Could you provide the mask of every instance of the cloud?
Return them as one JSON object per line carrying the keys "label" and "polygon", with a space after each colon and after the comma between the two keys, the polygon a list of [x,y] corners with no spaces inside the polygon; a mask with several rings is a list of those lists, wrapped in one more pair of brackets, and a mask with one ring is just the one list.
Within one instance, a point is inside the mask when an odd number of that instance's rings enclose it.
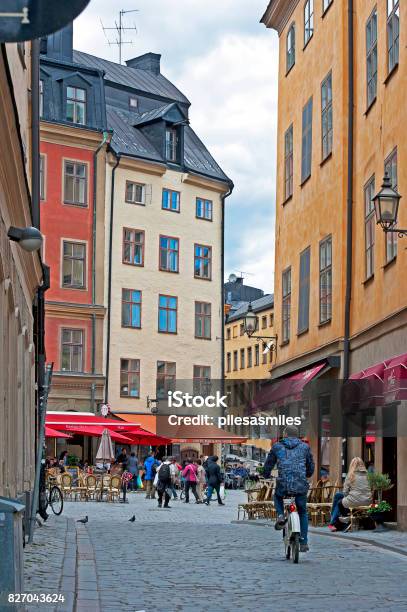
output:
{"label": "cloud", "polygon": [[[217,161],[235,183],[235,190],[227,202],[226,253],[226,271],[243,270],[251,274],[246,281],[269,292],[273,291],[275,182],[277,97],[278,43],[277,35],[258,23],[267,4],[266,0],[190,0],[181,0],[171,3],[160,0],[137,0],[138,14],[126,16],[126,24],[136,21],[139,33],[134,37],[130,31],[127,36],[135,40],[134,46],[124,45],[124,57],[131,57],[150,51],[161,52],[163,73],[188,97],[192,104],[190,111],[191,124]],[[75,24],[75,44],[79,49],[117,61],[117,47],[108,47],[102,30],[95,25],[99,16],[105,25],[112,25],[117,17],[107,0],[92,3]],[[124,0],[120,6],[127,10],[134,9],[134,1]]]}

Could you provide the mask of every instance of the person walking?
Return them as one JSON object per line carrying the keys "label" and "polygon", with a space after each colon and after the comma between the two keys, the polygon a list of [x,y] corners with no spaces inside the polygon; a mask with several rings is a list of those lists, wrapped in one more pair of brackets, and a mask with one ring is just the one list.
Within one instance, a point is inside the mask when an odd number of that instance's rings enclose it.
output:
{"label": "person walking", "polygon": [[136,491],[138,487],[137,486],[137,479],[139,474],[138,461],[138,460],[134,451],[130,453],[130,456],[128,462],[128,471],[132,474],[132,478],[130,482],[130,490],[132,491]]}
{"label": "person walking", "polygon": [[164,508],[170,508],[169,503],[171,497],[170,496],[169,492],[174,481],[174,470],[171,463],[170,458],[164,457],[162,462],[159,466],[157,470],[157,485],[156,485],[158,497],[158,507],[162,508],[163,495],[164,497]]}
{"label": "person walking", "polygon": [[196,462],[197,474],[197,491],[200,501],[203,502],[205,486],[206,484],[206,473],[204,468],[202,464],[202,460],[198,459]]}
{"label": "person walking", "polygon": [[149,454],[144,463],[144,468],[145,472],[144,479],[146,487],[146,499],[155,499],[155,492],[154,488],[153,483],[159,462],[155,457],[153,451],[150,451]]}
{"label": "person walking", "polygon": [[197,468],[192,461],[189,461],[183,471],[183,476],[185,480],[185,503],[189,503],[189,492],[191,488],[197,504],[201,502],[196,489],[198,481],[197,476]]}
{"label": "person walking", "polygon": [[354,457],[349,466],[349,470],[344,483],[342,492],[335,493],[332,506],[330,522],[328,526],[331,531],[337,531],[335,524],[340,516],[346,516],[349,512],[349,508],[370,505],[372,500],[372,494],[367,475],[367,469],[363,461],[360,457]]}
{"label": "person walking", "polygon": [[286,522],[284,514],[284,497],[294,496],[300,520],[300,552],[308,552],[308,530],[307,495],[309,484],[307,479],[313,475],[315,467],[310,447],[299,439],[299,429],[295,426],[286,426],[283,433],[283,439],[272,446],[264,466],[264,478],[269,478],[273,469],[277,465],[278,473],[274,498],[276,511],[278,516],[275,526],[277,530],[283,529]]}
{"label": "person walking", "polygon": [[220,487],[222,480],[222,476],[221,472],[220,467],[217,462],[218,460],[218,456],[213,456],[208,458],[206,465],[205,471],[208,484],[207,493],[207,497],[204,503],[209,506],[213,491],[216,490],[217,496],[217,500],[219,505],[224,505],[220,496]]}
{"label": "person walking", "polygon": [[173,496],[173,500],[178,500],[178,496],[176,488],[176,485],[179,480],[180,468],[181,466],[178,465],[176,460],[173,456],[171,459],[170,457],[172,474],[173,477],[171,485],[171,491]]}

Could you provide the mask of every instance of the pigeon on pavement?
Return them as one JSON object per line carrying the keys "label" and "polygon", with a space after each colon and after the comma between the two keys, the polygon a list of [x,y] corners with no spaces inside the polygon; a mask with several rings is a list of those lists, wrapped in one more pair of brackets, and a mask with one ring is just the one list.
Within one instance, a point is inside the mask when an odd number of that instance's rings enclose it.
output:
{"label": "pigeon on pavement", "polygon": [[135,515],[133,515],[129,520],[129,522],[135,522]]}
{"label": "pigeon on pavement", "polygon": [[86,524],[88,521],[88,516],[86,515],[84,519],[80,519],[76,521],[79,523]]}

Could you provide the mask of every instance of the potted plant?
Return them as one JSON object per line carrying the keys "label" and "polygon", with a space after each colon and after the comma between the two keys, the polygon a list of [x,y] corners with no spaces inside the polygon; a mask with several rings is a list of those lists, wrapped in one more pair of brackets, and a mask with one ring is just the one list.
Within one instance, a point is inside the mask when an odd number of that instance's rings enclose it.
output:
{"label": "potted plant", "polygon": [[368,512],[369,516],[376,522],[376,529],[380,530],[384,529],[384,522],[386,518],[386,514],[392,509],[391,505],[386,501],[383,501],[383,492],[392,488],[392,484],[388,474],[383,474],[379,472],[370,472],[368,476],[369,483],[372,490],[373,498],[373,502]]}

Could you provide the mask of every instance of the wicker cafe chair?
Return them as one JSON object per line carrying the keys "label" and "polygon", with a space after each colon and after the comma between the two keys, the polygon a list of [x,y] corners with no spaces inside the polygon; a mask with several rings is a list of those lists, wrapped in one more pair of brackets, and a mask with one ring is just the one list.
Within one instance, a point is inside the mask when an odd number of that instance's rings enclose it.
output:
{"label": "wicker cafe chair", "polygon": [[90,498],[96,499],[99,493],[97,478],[92,474],[88,474],[84,479],[85,493],[85,498],[87,502]]}
{"label": "wicker cafe chair", "polygon": [[111,484],[111,480],[112,476],[108,474],[104,474],[102,478],[100,483],[100,487],[99,500],[103,500],[103,495],[106,495],[106,499],[108,499],[108,495],[110,490]]}
{"label": "wicker cafe chair", "polygon": [[73,480],[71,475],[67,473],[62,473],[61,476],[60,482],[60,486],[64,499],[72,498],[73,491],[72,484],[72,480]]}
{"label": "wicker cafe chair", "polygon": [[121,488],[121,477],[117,475],[115,475],[111,477],[110,483],[110,487],[108,493],[108,500],[114,502],[115,498],[119,499]]}

